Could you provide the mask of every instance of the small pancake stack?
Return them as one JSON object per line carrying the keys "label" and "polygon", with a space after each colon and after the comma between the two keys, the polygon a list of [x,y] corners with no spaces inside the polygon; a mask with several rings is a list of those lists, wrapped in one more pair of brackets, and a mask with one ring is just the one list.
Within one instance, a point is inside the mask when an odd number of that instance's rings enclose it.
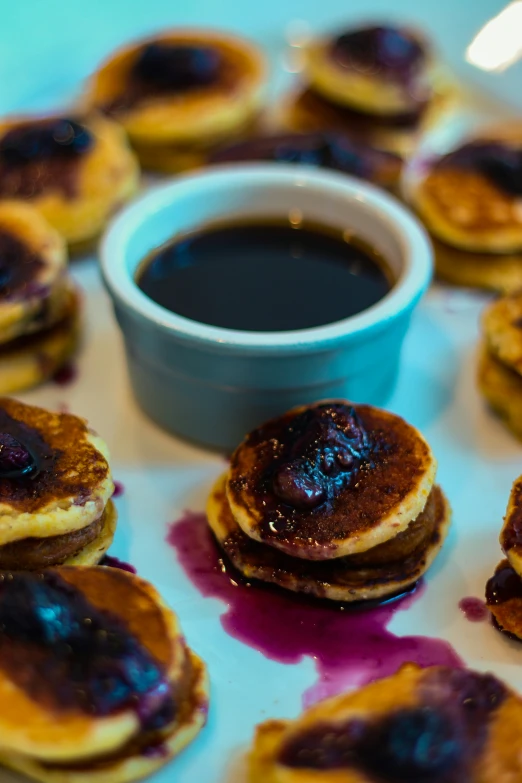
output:
{"label": "small pancake stack", "polygon": [[426,571],[441,548],[450,523],[450,510],[442,491],[435,483],[436,461],[426,441],[417,430],[396,415],[367,405],[352,405],[343,401],[319,403],[293,410],[253,431],[233,454],[228,473],[219,479],[209,498],[207,510],[209,524],[222,551],[244,577],[274,583],[286,589],[336,601],[349,602],[388,598],[411,588]]}
{"label": "small pancake stack", "polygon": [[314,38],[304,51],[304,71],[305,87],[283,110],[283,121],[289,129],[300,131],[337,130],[362,139],[376,147],[406,156],[412,152],[421,132],[440,109],[441,99],[434,89],[434,60],[427,41],[416,31],[406,28],[387,25],[375,25],[346,30],[337,35]]}
{"label": "small pancake stack", "polygon": [[139,172],[138,163],[128,144],[124,131],[115,122],[93,113],[88,116],[80,115],[67,116],[55,115],[45,117],[30,115],[9,118],[0,122],[0,198],[18,200],[31,204],[65,239],[72,251],[89,250],[114,212],[137,191]]}
{"label": "small pancake stack", "polygon": [[264,58],[255,45],[246,40],[220,32],[180,29],[165,32],[150,39],[132,44],[115,53],[102,65],[93,78],[88,101],[91,107],[112,117],[123,126],[144,168],[162,172],[177,172],[206,163],[208,155],[218,145],[249,132],[258,119],[266,74]]}
{"label": "small pancake stack", "polygon": [[33,207],[17,201],[1,201],[0,206],[0,394],[10,394],[41,383],[57,372],[71,357],[77,349],[79,337],[79,300],[68,272],[66,247],[62,238]]}
{"label": "small pancake stack", "polygon": [[0,577],[0,692],[3,704],[10,706],[0,712],[0,763],[43,783],[125,783],[147,777],[177,755],[196,735],[207,720],[208,686],[204,664],[186,645],[176,617],[149,583],[122,570],[100,567],[61,567],[40,572],[1,573]]}
{"label": "small pancake stack", "polygon": [[522,726],[522,698],[491,674],[440,667],[421,668],[413,664],[406,664],[393,676],[370,684],[356,691],[328,699],[314,706],[294,721],[272,720],[258,726],[250,756],[248,783],[341,783],[422,783],[461,783],[513,783],[522,779],[522,758],[520,751],[519,733]]}
{"label": "small pancake stack", "polygon": [[410,200],[433,237],[436,268],[439,277],[453,284],[487,289],[502,293],[511,293],[522,287],[522,126],[508,126],[504,129],[484,131],[480,138],[473,138],[451,152],[428,162],[418,184],[413,189]]}
{"label": "small pancake stack", "polygon": [[507,426],[516,437],[522,440],[522,295],[520,291],[497,299],[485,309],[482,319],[483,342],[479,359],[478,380],[479,389],[493,409],[499,414]]}
{"label": "small pancake stack", "polygon": [[7,398],[0,398],[0,570],[37,570],[58,564],[77,565],[95,565],[101,560],[113,540],[117,516],[111,497],[114,490],[107,446],[87,425],[83,419],[67,413],[54,413]]}

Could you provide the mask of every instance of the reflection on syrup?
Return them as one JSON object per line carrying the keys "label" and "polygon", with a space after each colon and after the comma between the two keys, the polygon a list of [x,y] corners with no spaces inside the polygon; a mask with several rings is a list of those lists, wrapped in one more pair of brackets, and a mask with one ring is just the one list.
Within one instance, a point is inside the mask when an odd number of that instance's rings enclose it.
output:
{"label": "reflection on syrup", "polygon": [[314,660],[318,677],[316,683],[304,693],[303,699],[305,706],[350,687],[362,685],[395,672],[403,663],[411,661],[423,666],[440,665],[460,667],[464,664],[451,646],[443,640],[419,636],[396,637],[387,627],[395,613],[408,608],[422,592],[421,588],[398,600],[364,609],[359,609],[304,597],[264,585],[247,584],[229,566],[226,571],[220,553],[208,528],[205,515],[187,512],[183,518],[169,526],[167,540],[176,550],[178,559],[187,575],[203,596],[218,598],[228,605],[221,617],[222,626],[228,634],[273,660],[286,664],[297,664],[307,655]]}

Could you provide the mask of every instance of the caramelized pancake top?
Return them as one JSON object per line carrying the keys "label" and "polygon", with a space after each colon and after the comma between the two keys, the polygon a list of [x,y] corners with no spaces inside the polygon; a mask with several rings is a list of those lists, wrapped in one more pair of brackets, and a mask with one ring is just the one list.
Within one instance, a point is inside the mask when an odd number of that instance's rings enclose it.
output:
{"label": "caramelized pancake top", "polygon": [[217,141],[250,120],[259,107],[261,89],[265,76],[265,65],[262,56],[252,44],[232,36],[214,32],[188,29],[171,31],[127,47],[114,54],[95,75],[91,91],[91,100],[97,108],[114,115],[123,125],[133,141],[155,145],[174,141],[184,143],[212,136]]}
{"label": "caramelized pancake top", "polygon": [[32,536],[45,537],[78,530],[100,516],[113,491],[113,484],[109,467],[107,449],[103,441],[91,432],[83,419],[67,413],[54,413],[7,398],[0,398],[0,545]]}
{"label": "caramelized pancake top", "polygon": [[396,536],[423,510],[434,481],[436,462],[429,447],[418,431],[394,414],[366,405],[351,406],[343,402],[329,402],[295,409],[253,431],[233,454],[227,487],[227,494],[234,517],[245,533],[253,538],[280,549],[295,557],[320,560],[363,552]]}
{"label": "caramelized pancake top", "polygon": [[406,781],[440,783],[495,783],[499,781],[518,780],[522,774],[522,764],[517,737],[522,723],[522,700],[492,675],[439,667],[423,669],[407,663],[392,677],[373,683],[357,691],[325,700],[306,712],[296,721],[272,721],[258,727],[250,760],[250,783],[310,783],[315,780],[352,783],[396,783]]}
{"label": "caramelized pancake top", "polygon": [[170,726],[175,716],[175,699],[184,695],[191,673],[186,648],[175,618],[152,587],[134,575],[112,568],[61,567],[38,574],[3,574],[0,584],[0,617],[3,623],[0,638],[0,693],[4,699],[9,694],[10,710],[0,715],[0,747],[45,760],[85,759],[115,750],[137,733],[159,722]]}
{"label": "caramelized pancake top", "polygon": [[522,249],[522,145],[512,142],[479,139],[468,143],[433,162],[427,175],[414,195],[415,204],[428,227],[436,236],[450,244],[471,251],[498,253],[516,252]]}

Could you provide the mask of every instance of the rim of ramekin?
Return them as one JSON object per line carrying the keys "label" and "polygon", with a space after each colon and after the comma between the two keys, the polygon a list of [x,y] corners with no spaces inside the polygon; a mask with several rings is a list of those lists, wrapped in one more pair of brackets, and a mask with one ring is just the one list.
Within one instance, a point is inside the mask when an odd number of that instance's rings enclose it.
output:
{"label": "rim of ramekin", "polygon": [[[380,329],[403,312],[413,306],[429,286],[433,270],[432,248],[426,232],[414,215],[394,197],[375,186],[352,176],[305,165],[260,162],[220,164],[179,176],[152,188],[121,211],[105,232],[100,245],[100,260],[104,281],[113,299],[158,328],[182,340],[232,350],[276,351],[281,349],[320,348],[330,343]],[[200,189],[203,196],[208,180],[221,180],[227,190],[260,184],[314,188],[319,196],[325,190],[341,199],[363,202],[375,212],[376,227],[384,225],[395,234],[402,248],[403,270],[391,289],[380,301],[360,313],[338,321],[312,328],[288,331],[258,332],[216,327],[186,318],[170,311],[156,303],[140,290],[125,264],[126,250],[138,225],[142,225],[161,209],[174,202],[195,189]]]}

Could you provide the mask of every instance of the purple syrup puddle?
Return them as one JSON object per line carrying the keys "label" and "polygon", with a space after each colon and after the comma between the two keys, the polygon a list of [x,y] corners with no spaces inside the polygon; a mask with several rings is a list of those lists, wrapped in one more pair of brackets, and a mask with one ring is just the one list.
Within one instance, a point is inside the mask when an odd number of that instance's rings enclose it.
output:
{"label": "purple syrup puddle", "polygon": [[77,380],[78,374],[78,370],[76,365],[72,363],[67,363],[59,369],[56,372],[53,376],[53,380],[57,385],[62,386],[66,386],[70,385]]}
{"label": "purple syrup puddle", "polygon": [[490,617],[490,613],[484,601],[478,598],[469,596],[471,597],[465,597],[460,600],[458,605],[460,610],[468,621],[473,622],[482,622],[486,620]]}
{"label": "purple syrup puddle", "polygon": [[100,562],[99,565],[107,567],[115,568],[126,571],[132,574],[137,574],[137,569],[130,564],[116,557],[108,555],[105,555]]}
{"label": "purple syrup puddle", "polygon": [[422,666],[441,665],[459,668],[464,664],[447,641],[421,636],[397,636],[387,629],[396,612],[407,609],[423,592],[423,585],[397,600],[361,609],[293,594],[271,586],[246,583],[231,566],[225,565],[207,524],[205,514],[186,512],[182,518],[169,526],[167,540],[176,550],[178,559],[186,574],[204,597],[218,598],[228,605],[221,617],[221,624],[229,635],[260,652],[268,658],[284,664],[297,664],[306,656],[314,660],[318,680],[302,695],[305,706],[350,687],[356,687],[392,674],[405,662],[414,662]]}
{"label": "purple syrup puddle", "polygon": [[114,481],[114,491],[112,497],[115,498],[121,497],[124,493],[125,492],[125,488],[122,482],[118,481]]}

